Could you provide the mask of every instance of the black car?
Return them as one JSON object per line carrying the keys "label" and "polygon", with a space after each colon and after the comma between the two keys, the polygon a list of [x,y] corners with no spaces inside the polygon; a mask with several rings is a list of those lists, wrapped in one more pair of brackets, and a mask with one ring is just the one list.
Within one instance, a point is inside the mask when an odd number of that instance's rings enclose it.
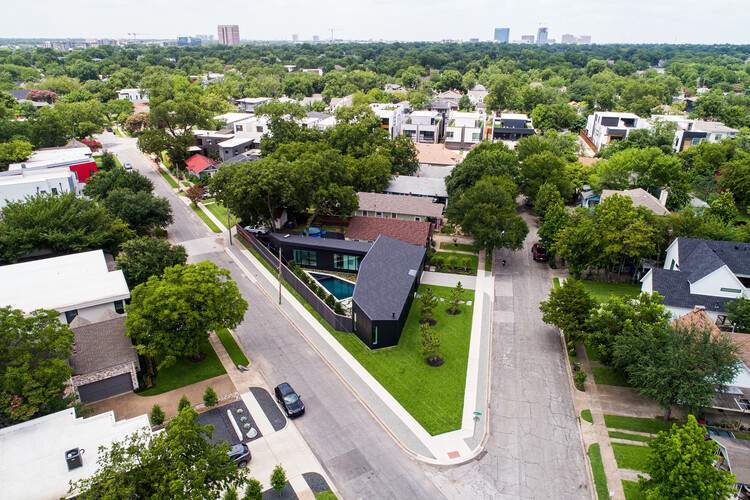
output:
{"label": "black car", "polygon": [[288,383],[282,383],[276,387],[274,391],[277,400],[284,410],[288,417],[293,418],[303,415],[305,412],[305,407],[300,397]]}
{"label": "black car", "polygon": [[251,454],[248,446],[244,443],[239,443],[231,446],[230,450],[228,452],[229,458],[235,462],[238,466],[242,468],[246,467],[251,459]]}

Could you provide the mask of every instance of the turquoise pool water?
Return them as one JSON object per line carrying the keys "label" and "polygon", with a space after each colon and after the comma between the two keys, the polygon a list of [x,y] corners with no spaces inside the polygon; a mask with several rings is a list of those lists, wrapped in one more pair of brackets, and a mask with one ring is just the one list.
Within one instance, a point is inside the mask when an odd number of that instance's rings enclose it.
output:
{"label": "turquoise pool water", "polygon": [[356,286],[352,283],[334,276],[315,273],[309,273],[318,283],[332,294],[336,299],[340,300],[349,298],[353,296],[354,286]]}

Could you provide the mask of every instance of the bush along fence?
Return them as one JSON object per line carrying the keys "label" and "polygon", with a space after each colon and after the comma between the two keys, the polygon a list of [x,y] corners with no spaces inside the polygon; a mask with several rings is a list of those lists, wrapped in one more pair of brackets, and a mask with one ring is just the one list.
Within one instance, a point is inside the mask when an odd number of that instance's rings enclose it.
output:
{"label": "bush along fence", "polygon": [[[288,267],[282,261],[281,270],[281,277],[319,314],[337,331],[353,332],[353,322],[352,318],[343,314],[343,309],[333,296],[320,286],[308,275],[294,263],[290,262]],[[236,226],[238,236],[260,253],[263,258],[276,270],[279,266],[279,260],[272,252],[251,233],[247,232],[241,226]]]}

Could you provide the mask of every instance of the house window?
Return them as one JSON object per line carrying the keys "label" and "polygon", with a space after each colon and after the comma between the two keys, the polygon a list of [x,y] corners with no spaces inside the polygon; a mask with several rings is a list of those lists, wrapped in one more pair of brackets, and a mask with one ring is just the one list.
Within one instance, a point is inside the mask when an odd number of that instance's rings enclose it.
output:
{"label": "house window", "polygon": [[479,141],[481,133],[479,132],[473,132],[472,135],[472,140],[475,141]]}
{"label": "house window", "polygon": [[65,311],[66,320],[69,325],[76,317],[77,317],[78,313],[77,309],[73,309],[75,310]]}
{"label": "house window", "polygon": [[393,213],[391,214],[391,218],[395,219],[396,217],[397,219],[397,214]]}
{"label": "house window", "polygon": [[58,193],[58,192],[57,188],[52,187],[51,190],[52,194],[57,195]]}
{"label": "house window", "polygon": [[373,345],[377,345],[379,340],[378,328],[376,325],[374,328],[373,341]]}
{"label": "house window", "polygon": [[114,307],[115,311],[119,314],[124,314],[125,310],[124,305],[124,301],[122,300],[118,300],[114,302]]}
{"label": "house window", "polygon": [[725,288],[723,287],[719,289],[723,292],[736,293],[741,293],[741,290],[739,289],[729,288]]}
{"label": "house window", "polygon": [[236,131],[243,131],[243,126],[241,125],[236,125],[235,128],[236,126]]}
{"label": "house window", "polygon": [[421,217],[417,217],[415,216],[414,220],[419,222],[421,221]]}
{"label": "house window", "polygon": [[382,215],[382,212],[376,212],[376,216],[378,217],[382,217],[383,213]]}
{"label": "house window", "polygon": [[310,250],[294,249],[293,252],[293,259],[297,264],[302,265],[314,267],[318,266],[317,265],[317,255],[315,251]]}
{"label": "house window", "polygon": [[674,259],[672,259],[669,270],[674,270],[675,265],[676,263]]}
{"label": "house window", "polygon": [[334,268],[337,269],[357,271],[359,266],[359,256],[348,255],[334,254]]}

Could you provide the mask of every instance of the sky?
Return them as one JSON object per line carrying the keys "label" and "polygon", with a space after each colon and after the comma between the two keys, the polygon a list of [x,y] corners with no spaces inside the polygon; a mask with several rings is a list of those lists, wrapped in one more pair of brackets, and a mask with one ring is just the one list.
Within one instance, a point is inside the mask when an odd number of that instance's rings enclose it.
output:
{"label": "sky", "polygon": [[562,34],[591,35],[595,43],[750,43],[750,0],[390,0],[21,0],[1,0],[0,38],[22,37],[27,38],[125,38],[135,31],[139,38],[172,38],[183,35],[216,34],[217,24],[238,24],[242,40],[289,40],[298,33],[300,40],[308,40],[317,34],[322,40],[331,38],[331,28],[338,39],[375,40],[394,40],[491,39],[494,27],[509,27],[511,40],[518,40],[522,34],[534,34],[539,26],[549,26],[549,37],[559,40]]}

